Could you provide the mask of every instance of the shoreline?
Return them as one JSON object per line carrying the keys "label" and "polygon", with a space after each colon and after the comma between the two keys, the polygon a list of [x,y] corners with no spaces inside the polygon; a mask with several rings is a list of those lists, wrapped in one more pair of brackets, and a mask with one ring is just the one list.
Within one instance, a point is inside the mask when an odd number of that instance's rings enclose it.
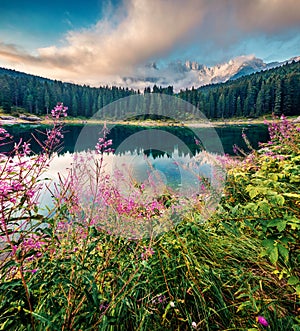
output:
{"label": "shoreline", "polygon": [[[210,127],[232,125],[258,125],[265,124],[263,120],[254,120],[248,121],[244,120],[238,121],[234,120],[224,121],[210,121],[202,122],[190,121],[192,122],[187,121],[179,123],[168,122],[152,121],[115,121],[93,120],[83,120],[79,119],[77,120],[69,119],[64,119],[63,123],[67,125],[87,125],[85,124],[95,125],[99,124],[120,125],[142,126],[149,127],[153,126],[172,127]],[[31,121],[21,120],[16,118],[15,120],[0,120],[0,125],[37,125],[51,125],[53,122],[49,120],[42,119],[41,121]]]}
{"label": "shoreline", "polygon": [[[130,121],[110,121],[90,119],[63,119],[63,123],[67,125],[87,125],[85,124],[95,125],[99,124],[120,125],[143,126],[148,127],[154,126],[156,127],[160,126],[165,127],[199,127],[197,128],[206,127],[213,127],[233,125],[266,125],[265,120],[269,121],[274,119],[266,117],[268,118],[234,119],[223,120],[209,121],[211,120],[203,121],[197,121],[167,122],[163,122],[159,120],[156,121],[152,120]],[[27,125],[50,125],[53,123],[51,120],[42,118],[41,120],[31,121],[18,118],[8,120],[4,119],[0,119],[0,125],[18,125],[22,124]],[[292,117],[287,119],[289,119],[297,123],[296,121],[297,117]],[[275,119],[275,121],[280,121],[280,119]]]}

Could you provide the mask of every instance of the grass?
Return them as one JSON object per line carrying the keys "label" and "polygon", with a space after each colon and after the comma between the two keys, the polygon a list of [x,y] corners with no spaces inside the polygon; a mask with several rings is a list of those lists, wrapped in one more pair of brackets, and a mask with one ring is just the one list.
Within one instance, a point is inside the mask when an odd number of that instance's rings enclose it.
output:
{"label": "grass", "polygon": [[[260,250],[259,240],[250,236],[231,224],[218,221],[210,221],[202,225],[194,219],[184,221],[174,229],[153,241],[132,242],[109,236],[94,229],[90,229],[90,234],[82,244],[70,240],[69,236],[52,243],[55,254],[45,253],[41,259],[33,263],[30,267],[39,270],[32,275],[28,273],[25,277],[33,307],[34,326],[38,330],[191,330],[192,321],[197,323],[197,330],[234,330],[261,329],[254,319],[259,315],[264,315],[272,326],[272,330],[283,330],[288,325],[290,330],[295,322],[296,305],[294,296],[288,288],[285,280],[280,280],[274,273],[274,266],[266,258],[259,258]],[[1,323],[4,330],[25,330],[30,324],[30,315],[23,286],[20,278],[16,274],[13,279],[1,280]],[[140,258],[145,248],[150,246],[155,253],[146,259]]]}

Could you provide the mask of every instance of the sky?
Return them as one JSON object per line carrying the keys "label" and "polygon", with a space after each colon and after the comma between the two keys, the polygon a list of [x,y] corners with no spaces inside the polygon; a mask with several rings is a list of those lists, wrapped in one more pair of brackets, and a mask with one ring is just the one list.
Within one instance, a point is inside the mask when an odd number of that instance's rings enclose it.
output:
{"label": "sky", "polygon": [[0,0],[0,66],[58,80],[94,86],[118,83],[121,77],[132,77],[149,63],[157,63],[158,67],[163,67],[172,62],[189,60],[210,66],[226,62],[233,58],[250,54],[266,62],[283,61],[300,54],[300,0],[113,0],[109,1],[93,0]]}

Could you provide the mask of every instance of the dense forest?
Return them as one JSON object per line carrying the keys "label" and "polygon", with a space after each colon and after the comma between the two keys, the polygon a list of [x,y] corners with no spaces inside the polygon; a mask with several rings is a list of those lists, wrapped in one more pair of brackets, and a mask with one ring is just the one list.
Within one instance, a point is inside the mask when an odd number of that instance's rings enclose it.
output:
{"label": "dense forest", "polygon": [[238,79],[221,84],[206,86],[196,89],[180,91],[179,97],[184,99],[195,105],[209,118],[252,117],[256,117],[267,114],[273,113],[276,115],[284,114],[289,116],[300,114],[300,62],[293,62],[277,68],[252,74]]}
{"label": "dense forest", "polygon": [[[155,85],[151,88],[147,86],[142,93],[146,96],[142,104],[134,101],[138,98],[132,98],[133,102],[125,107],[119,104],[115,111],[109,113],[112,119],[128,117],[150,112],[155,109],[156,113],[163,116],[169,116],[181,119],[195,119],[199,118],[196,108],[211,119],[236,117],[255,117],[272,113],[279,115],[283,113],[288,116],[300,114],[300,62],[293,62],[277,68],[257,73],[224,83],[183,90],[175,94],[172,86],[162,88]],[[0,68],[0,106],[8,113],[16,113],[22,111],[38,115],[47,114],[57,102],[62,102],[69,107],[68,115],[73,116],[91,117],[101,109],[115,101],[128,96],[140,95],[140,91],[115,86],[93,87],[63,82],[26,74],[11,70]],[[177,96],[166,106],[164,95]],[[181,99],[187,101],[185,108],[183,110]],[[190,107],[190,103],[196,107]]]}

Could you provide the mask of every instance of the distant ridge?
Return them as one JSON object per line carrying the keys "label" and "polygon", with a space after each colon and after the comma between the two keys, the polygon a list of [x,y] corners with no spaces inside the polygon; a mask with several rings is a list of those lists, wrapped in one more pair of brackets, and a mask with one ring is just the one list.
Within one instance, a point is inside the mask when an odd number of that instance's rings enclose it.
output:
{"label": "distant ridge", "polygon": [[138,88],[142,89],[146,86],[153,86],[154,84],[158,86],[165,86],[172,85],[176,91],[187,88],[198,88],[204,85],[215,83],[220,83],[239,78],[239,77],[281,66],[288,63],[300,61],[300,56],[294,57],[285,61],[266,63],[253,55],[244,55],[232,59],[227,62],[209,67],[203,64],[199,64],[198,62],[188,60],[184,62],[180,61],[170,63],[165,67],[159,68],[155,62],[138,69],[132,76],[123,77],[120,85],[129,86],[133,88]]}

